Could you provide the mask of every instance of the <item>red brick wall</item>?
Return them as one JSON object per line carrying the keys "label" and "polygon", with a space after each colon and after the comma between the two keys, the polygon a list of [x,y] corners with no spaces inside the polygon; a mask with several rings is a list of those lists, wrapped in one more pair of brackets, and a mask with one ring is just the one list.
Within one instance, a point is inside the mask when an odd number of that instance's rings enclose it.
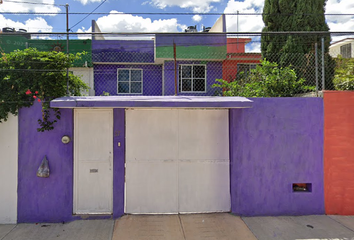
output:
{"label": "red brick wall", "polygon": [[325,208],[326,214],[354,215],[354,92],[326,91],[324,94],[324,178],[325,200]]}

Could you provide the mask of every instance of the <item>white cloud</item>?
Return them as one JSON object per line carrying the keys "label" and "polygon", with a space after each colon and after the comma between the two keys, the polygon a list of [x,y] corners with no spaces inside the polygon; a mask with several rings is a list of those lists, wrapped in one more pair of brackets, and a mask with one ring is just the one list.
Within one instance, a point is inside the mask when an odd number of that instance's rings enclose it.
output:
{"label": "white cloud", "polygon": [[193,21],[198,22],[200,22],[202,20],[202,16],[198,15],[195,15],[192,17]]}
{"label": "white cloud", "polygon": [[[226,26],[228,32],[260,32],[264,26],[261,15],[226,15]],[[263,9],[264,0],[247,0],[241,1],[229,0],[225,9],[223,13],[237,13],[237,11],[242,14],[247,13],[262,13]]]}
{"label": "white cloud", "polygon": [[74,1],[79,1],[80,2],[84,5],[88,4],[89,3],[100,2],[103,0],[76,0]]}
{"label": "white cloud", "polygon": [[161,9],[165,9],[166,7],[170,7],[177,6],[181,8],[187,9],[191,9],[194,12],[199,12],[203,13],[210,12],[213,8],[214,10],[214,6],[210,5],[213,3],[218,3],[222,1],[220,0],[151,0],[151,4]]}
{"label": "white cloud", "polygon": [[[91,39],[91,34],[79,34],[81,35],[77,35],[78,39]],[[85,28],[81,28],[83,29],[78,29],[77,32],[80,33],[86,33],[84,32],[91,33],[92,31],[92,29],[90,28],[86,31],[85,32]]]}
{"label": "white cloud", "polygon": [[52,32],[53,28],[52,26],[48,25],[48,24],[45,19],[41,18],[43,17],[38,17],[29,19],[24,22],[14,21],[10,19],[5,18],[3,15],[0,15],[0,28],[8,27],[15,28],[17,31],[19,28],[27,30],[29,32]]}
{"label": "white cloud", "polygon": [[[130,14],[114,14],[119,12],[114,10],[109,13],[113,13],[112,14],[98,18],[96,22],[102,32],[110,32],[114,33],[125,32],[138,32],[136,33],[145,32],[178,32],[182,31],[188,27],[185,25],[179,24],[176,18],[166,19],[153,20],[153,21],[149,18],[145,18],[138,16],[134,16]],[[105,35],[105,39],[115,39],[119,38],[130,39],[144,39],[153,37],[154,36],[140,35],[135,36],[131,35],[124,36],[122,35]],[[93,31],[91,27],[87,30],[84,28],[80,29],[76,32],[83,33],[89,33]],[[86,39],[91,36],[84,34],[82,34],[77,36],[80,39]]]}
{"label": "white cloud", "polygon": [[[354,15],[345,15],[341,16],[337,15],[333,15],[331,16],[326,16],[327,22],[330,29],[330,31],[353,31],[354,27]],[[352,0],[328,0],[326,7],[326,14],[353,14],[354,12],[354,1]]]}
{"label": "white cloud", "polygon": [[261,46],[260,38],[258,37],[253,37],[252,42],[251,42],[247,44],[246,45],[245,51],[247,52],[251,52],[258,53],[262,50],[260,50]]}
{"label": "white cloud", "polygon": [[[249,15],[239,15],[238,17],[235,15],[230,16],[226,16],[226,24],[228,32],[261,32],[264,25],[263,21],[261,16]],[[238,10],[240,14],[241,13],[263,13],[264,0],[229,0],[225,9],[223,13],[237,13]],[[340,31],[353,31],[354,27],[354,15],[345,15],[341,16],[337,15],[332,15],[330,16],[326,15],[326,20],[331,32]],[[354,0],[328,0],[326,7],[326,14],[353,14],[354,12]],[[341,36],[336,36],[332,37],[333,42],[351,36],[345,35]],[[256,48],[251,47],[253,51]],[[256,46],[257,44],[253,45]]]}
{"label": "white cloud", "polygon": [[[144,18],[140,16],[134,16],[130,14],[114,14],[118,11],[111,11],[112,14],[98,18],[96,21],[99,27],[102,32],[177,32],[183,30],[185,26],[178,23],[177,18],[165,19],[153,20],[153,21],[149,18]],[[84,33],[85,32],[91,31],[91,28],[87,30],[83,29]]]}
{"label": "white cloud", "polygon": [[[56,2],[53,0],[31,0],[32,3],[39,3],[37,4],[17,3],[11,2],[7,2],[6,0],[1,4],[0,5],[0,11],[3,12],[32,12],[36,13],[41,12],[56,13],[61,12],[62,9],[60,7],[52,5]],[[15,2],[27,2],[24,0],[18,0]]]}
{"label": "white cloud", "polygon": [[[226,7],[224,11],[226,13],[235,13],[239,10],[239,13],[262,13],[264,4],[264,0],[246,0],[242,1],[238,0],[229,0]],[[326,16],[327,23],[330,28],[330,31],[352,31],[354,28],[354,16],[352,15],[339,16],[338,15]],[[326,7],[326,14],[354,14],[354,0],[328,0]],[[261,16],[251,16],[239,15],[238,18],[239,27],[238,31],[245,32],[252,31],[258,32],[262,29],[264,25]],[[237,16],[227,16],[227,31],[237,31]]]}

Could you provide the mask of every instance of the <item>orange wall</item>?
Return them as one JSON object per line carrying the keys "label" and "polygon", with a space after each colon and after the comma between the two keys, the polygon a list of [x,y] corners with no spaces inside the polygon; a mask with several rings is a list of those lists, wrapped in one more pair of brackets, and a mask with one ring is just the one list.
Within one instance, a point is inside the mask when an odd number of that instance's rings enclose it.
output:
{"label": "orange wall", "polygon": [[223,72],[223,79],[229,81],[234,80],[237,74],[237,64],[240,63],[248,63],[252,64],[252,63],[256,64],[260,63],[261,55],[262,54],[254,55],[250,55],[246,53],[247,54],[241,55],[241,54],[234,58],[227,59],[223,61],[223,66],[222,64]]}
{"label": "orange wall", "polygon": [[244,53],[245,51],[245,45],[250,42],[251,42],[252,39],[250,38],[227,38],[227,53]]}
{"label": "orange wall", "polygon": [[324,94],[324,176],[325,198],[325,208],[326,214],[354,215],[354,92],[326,91]]}

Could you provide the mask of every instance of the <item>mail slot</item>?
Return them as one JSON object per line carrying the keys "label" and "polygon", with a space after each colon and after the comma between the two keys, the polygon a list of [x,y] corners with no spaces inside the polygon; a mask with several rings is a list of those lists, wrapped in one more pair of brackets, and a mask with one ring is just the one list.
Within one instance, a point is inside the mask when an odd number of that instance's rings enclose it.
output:
{"label": "mail slot", "polygon": [[97,173],[98,171],[98,169],[90,169],[90,173]]}

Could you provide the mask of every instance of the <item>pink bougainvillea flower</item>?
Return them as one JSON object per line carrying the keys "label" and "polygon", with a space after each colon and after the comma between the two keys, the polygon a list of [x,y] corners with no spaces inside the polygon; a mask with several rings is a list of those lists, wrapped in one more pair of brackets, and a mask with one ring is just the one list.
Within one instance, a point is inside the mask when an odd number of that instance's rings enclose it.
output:
{"label": "pink bougainvillea flower", "polygon": [[42,102],[41,101],[38,97],[37,101],[38,99],[38,102]]}
{"label": "pink bougainvillea flower", "polygon": [[35,91],[35,94],[38,94],[38,91]]}
{"label": "pink bougainvillea flower", "polygon": [[31,91],[29,89],[26,91],[26,95],[32,94],[31,93]]}
{"label": "pink bougainvillea flower", "polygon": [[35,99],[38,97],[34,96],[32,97]]}

